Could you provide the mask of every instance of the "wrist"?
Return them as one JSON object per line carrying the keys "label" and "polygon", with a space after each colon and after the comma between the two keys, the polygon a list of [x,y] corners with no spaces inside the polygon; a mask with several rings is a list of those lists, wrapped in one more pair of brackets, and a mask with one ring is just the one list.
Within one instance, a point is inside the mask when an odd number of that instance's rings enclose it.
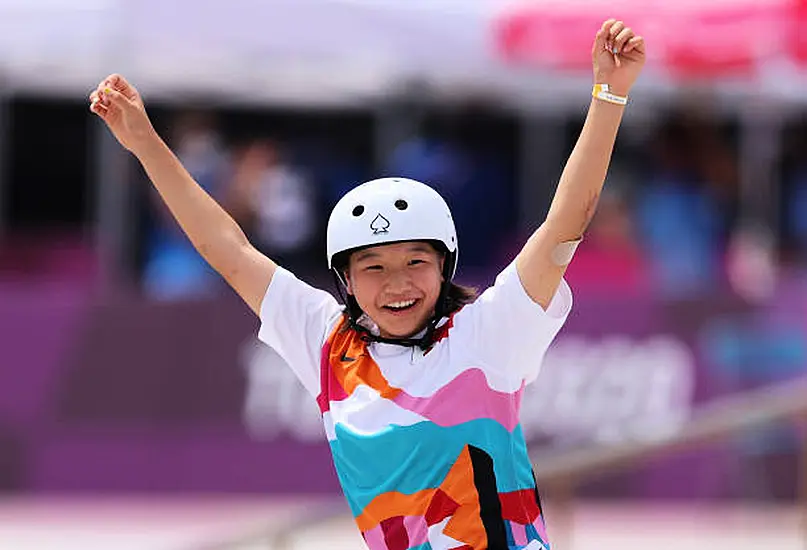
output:
{"label": "wrist", "polygon": [[594,78],[593,85],[607,85],[612,93],[619,96],[624,97],[628,97],[630,91],[630,87],[623,84],[618,83],[614,84],[608,76],[602,75],[595,73]]}
{"label": "wrist", "polygon": [[136,158],[142,162],[159,151],[164,147],[163,141],[153,127],[149,126],[147,130],[132,140],[132,145],[130,149]]}
{"label": "wrist", "polygon": [[629,97],[630,91],[629,89],[615,87],[604,82],[596,82],[596,84],[604,84],[608,86],[610,93],[620,97]]}
{"label": "wrist", "polygon": [[614,92],[608,84],[595,84],[592,88],[592,96],[595,101],[607,104],[611,104],[619,107],[623,107],[628,104],[628,99],[627,95],[622,95]]}

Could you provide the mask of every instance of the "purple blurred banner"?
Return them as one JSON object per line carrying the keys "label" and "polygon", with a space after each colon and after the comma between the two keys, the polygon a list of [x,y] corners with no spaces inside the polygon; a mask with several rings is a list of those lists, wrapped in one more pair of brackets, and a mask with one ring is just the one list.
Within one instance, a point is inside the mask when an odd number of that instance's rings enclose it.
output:
{"label": "purple blurred banner", "polygon": [[[110,491],[331,493],[339,490],[314,403],[272,352],[255,341],[257,323],[238,300],[230,295],[214,302],[157,304],[126,296],[98,303],[88,291],[54,285],[3,284],[0,294],[0,489],[16,491]],[[732,297],[671,304],[642,298],[616,300],[578,292],[573,315],[550,351],[538,381],[524,394],[523,426],[530,445],[572,446],[587,442],[617,443],[676,430],[699,404],[748,388],[801,375],[807,371],[807,293],[798,282],[785,286],[765,307],[752,307]],[[791,457],[796,446],[795,435],[785,426],[706,451],[655,460],[653,464],[584,489],[594,495],[666,497],[731,496],[736,489],[729,474],[738,454]],[[782,466],[779,483],[792,484],[793,471]]]}

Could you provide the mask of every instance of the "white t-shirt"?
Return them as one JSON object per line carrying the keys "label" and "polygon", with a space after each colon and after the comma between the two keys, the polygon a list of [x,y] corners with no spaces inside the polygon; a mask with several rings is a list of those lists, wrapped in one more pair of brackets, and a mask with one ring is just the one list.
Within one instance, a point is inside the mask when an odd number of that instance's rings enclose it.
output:
{"label": "white t-shirt", "polygon": [[436,550],[463,546],[473,548],[548,548],[536,485],[518,418],[523,387],[537,377],[545,352],[563,325],[572,306],[571,290],[563,280],[546,311],[527,295],[513,263],[500,273],[494,284],[443,324],[443,335],[426,354],[416,348],[365,341],[352,329],[344,330],[343,309],[329,293],[311,287],[280,267],[276,272],[262,304],[259,338],[278,352],[320,406],[337,474],[360,531],[371,549],[419,548],[426,544]]}
{"label": "white t-shirt", "polygon": [[[546,351],[564,324],[572,306],[572,292],[564,279],[546,310],[532,300],[523,288],[513,262],[499,274],[493,286],[485,290],[475,302],[466,306],[456,314],[450,335],[453,346],[472,350],[486,369],[517,382],[532,382],[537,376]],[[301,281],[286,269],[278,267],[261,305],[259,339],[276,350],[288,364],[311,395],[316,398],[320,392],[320,364],[322,348],[328,336],[343,314],[343,308],[330,293],[313,287]],[[393,376],[400,369],[410,370],[412,352],[397,345],[374,343],[369,347],[383,371]]]}

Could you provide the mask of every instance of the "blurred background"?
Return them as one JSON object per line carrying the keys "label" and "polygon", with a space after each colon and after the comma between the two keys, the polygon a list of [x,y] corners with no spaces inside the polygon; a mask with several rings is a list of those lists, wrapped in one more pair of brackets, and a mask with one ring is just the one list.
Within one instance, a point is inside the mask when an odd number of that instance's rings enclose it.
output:
{"label": "blurred background", "polygon": [[289,548],[362,548],[336,480],[315,405],[279,358],[255,340],[257,322],[178,231],[135,162],[88,111],[86,96],[105,75],[120,71],[140,89],[154,123],[198,181],[240,222],[256,246],[309,282],[333,289],[325,267],[324,234],[328,211],[345,191],[368,178],[393,174],[425,180],[443,192],[454,210],[461,245],[459,281],[487,287],[544,218],[561,170],[582,125],[590,95],[590,44],[600,23],[611,16],[623,19],[648,38],[649,64],[632,94],[598,213],[567,275],[576,297],[574,312],[546,358],[543,373],[525,395],[522,418],[546,507],[553,549],[802,548],[807,547],[807,457],[803,449],[807,391],[807,3],[802,0],[639,1],[547,0],[230,0],[225,3],[95,0],[0,0],[0,549],[235,550]]}

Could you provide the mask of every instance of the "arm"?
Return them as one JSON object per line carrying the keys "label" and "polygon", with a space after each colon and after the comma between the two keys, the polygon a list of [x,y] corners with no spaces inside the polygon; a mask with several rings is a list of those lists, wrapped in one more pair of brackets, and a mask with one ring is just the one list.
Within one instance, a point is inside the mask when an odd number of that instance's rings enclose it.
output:
{"label": "arm", "polygon": [[[618,130],[625,107],[593,98],[583,129],[562,173],[555,196],[546,219],[530,238],[516,260],[519,277],[530,297],[544,308],[548,306],[556,292],[567,267],[566,263],[553,258],[559,246],[582,238],[595,212],[610,161]],[[615,94],[626,96],[640,71],[645,57],[643,40],[620,22],[610,20],[605,22],[596,37],[592,53],[596,84],[608,83]],[[612,51],[620,52],[616,56]]]}
{"label": "arm", "polygon": [[232,287],[255,313],[259,314],[262,300],[276,269],[276,264],[256,250],[249,242],[239,226],[193,179],[174,154],[157,134],[147,117],[143,103],[137,91],[120,76],[112,75],[103,81],[91,95],[91,111],[101,117],[121,144],[136,156],[165,203],[198,252]]}

